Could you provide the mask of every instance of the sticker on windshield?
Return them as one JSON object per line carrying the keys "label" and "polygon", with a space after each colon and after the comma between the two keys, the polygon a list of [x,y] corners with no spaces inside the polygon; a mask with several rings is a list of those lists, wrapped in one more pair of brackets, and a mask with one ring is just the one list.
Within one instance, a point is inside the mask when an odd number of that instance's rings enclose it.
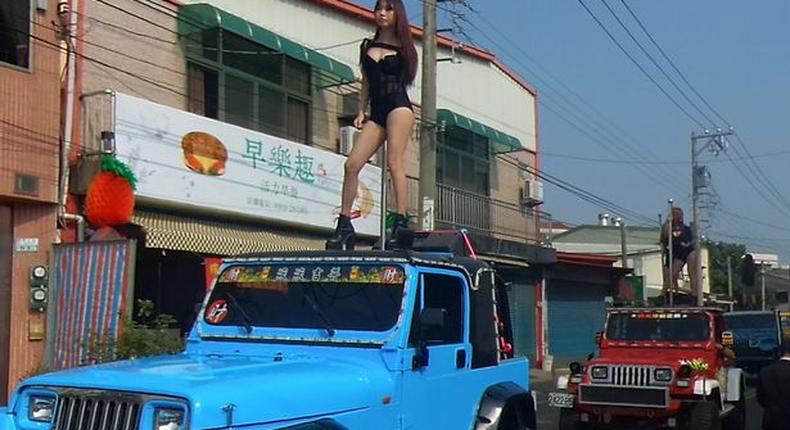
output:
{"label": "sticker on windshield", "polygon": [[227,318],[229,311],[227,302],[224,300],[215,300],[207,309],[205,315],[205,319],[208,323],[213,324],[219,324]]}
{"label": "sticker on windshield", "polygon": [[305,265],[251,266],[236,266],[228,269],[220,275],[219,282],[237,283],[246,288],[271,288],[262,286],[274,283],[295,283],[306,282],[339,283],[402,284],[405,280],[405,272],[401,266],[354,265],[310,264]]}
{"label": "sticker on windshield", "polygon": [[688,313],[665,313],[634,313],[630,315],[631,318],[640,319],[681,319],[688,318]]}

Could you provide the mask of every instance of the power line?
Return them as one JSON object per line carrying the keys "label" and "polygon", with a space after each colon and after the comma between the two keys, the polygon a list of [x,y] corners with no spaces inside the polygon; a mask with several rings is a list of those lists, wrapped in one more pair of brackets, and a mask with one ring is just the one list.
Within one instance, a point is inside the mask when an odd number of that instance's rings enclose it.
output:
{"label": "power line", "polygon": [[664,69],[644,47],[610,6],[606,0],[600,0],[606,8],[628,35],[631,39],[648,58],[659,70],[670,83],[693,108],[706,120],[711,124],[715,124],[715,122],[700,109],[675,82]]}
{"label": "power line", "polygon": [[664,58],[692,91],[717,117],[727,125],[731,125],[716,109],[712,107],[710,103],[702,96],[679,69],[654,38],[642,22],[624,0],[620,0],[620,1],[650,40]]}
{"label": "power line", "polygon": [[650,81],[683,113],[693,122],[701,128],[706,128],[698,119],[693,116],[674,99],[644,68],[622,45],[612,34],[608,29],[584,2],[583,0],[576,0],[594,20],[609,38]]}
{"label": "power line", "polygon": [[[505,54],[527,71],[534,75],[537,80],[545,84],[545,88],[550,90],[571,107],[582,114],[578,115],[560,103],[556,103],[557,107],[576,119],[576,121],[571,120],[554,108],[548,105],[545,98],[539,99],[539,104],[578,131],[598,144],[614,153],[623,153],[633,160],[633,164],[646,165],[643,156],[616,133],[608,129],[590,117],[572,101],[566,97],[538,74],[532,70],[519,59],[473,23],[469,22],[474,29]],[[676,186],[681,189],[686,187],[666,178],[676,178],[676,174],[661,174],[648,170],[640,170],[640,173],[644,173],[656,183],[663,185],[673,192],[677,192]],[[472,10],[475,14],[505,40],[509,42],[523,55],[528,56],[519,45],[514,43],[486,20],[479,12]],[[579,123],[588,124],[589,129],[582,127]],[[617,149],[609,148],[610,144],[616,145]]]}

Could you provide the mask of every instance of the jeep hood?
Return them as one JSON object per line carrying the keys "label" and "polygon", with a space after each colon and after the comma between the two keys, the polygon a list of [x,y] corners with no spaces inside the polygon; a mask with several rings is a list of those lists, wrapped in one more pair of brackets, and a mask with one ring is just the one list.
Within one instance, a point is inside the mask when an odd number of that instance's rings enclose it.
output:
{"label": "jeep hood", "polygon": [[236,405],[233,414],[234,425],[286,422],[293,419],[367,408],[374,404],[380,404],[383,396],[395,396],[393,382],[386,371],[361,358],[357,359],[297,356],[211,356],[181,354],[177,355],[125,361],[68,370],[36,377],[25,381],[25,386],[55,386],[112,390],[154,394],[177,397],[189,401],[193,421],[205,427],[226,425],[227,415],[221,410],[228,404]]}

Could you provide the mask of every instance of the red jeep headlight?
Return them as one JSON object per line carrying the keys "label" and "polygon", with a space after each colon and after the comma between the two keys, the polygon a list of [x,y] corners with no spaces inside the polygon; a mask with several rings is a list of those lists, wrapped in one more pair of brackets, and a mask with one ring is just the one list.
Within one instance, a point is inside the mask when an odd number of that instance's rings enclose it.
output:
{"label": "red jeep headlight", "polygon": [[593,379],[608,379],[608,367],[606,366],[594,366],[591,370],[590,374]]}

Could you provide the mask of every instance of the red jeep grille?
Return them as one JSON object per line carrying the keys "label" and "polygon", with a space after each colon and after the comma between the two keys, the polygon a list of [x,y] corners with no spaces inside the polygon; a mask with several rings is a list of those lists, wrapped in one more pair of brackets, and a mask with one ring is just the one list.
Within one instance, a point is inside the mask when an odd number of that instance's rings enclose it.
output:
{"label": "red jeep grille", "polygon": [[651,377],[654,367],[648,366],[624,365],[615,365],[610,367],[610,371],[612,375],[612,384],[626,386],[647,386],[651,385]]}

